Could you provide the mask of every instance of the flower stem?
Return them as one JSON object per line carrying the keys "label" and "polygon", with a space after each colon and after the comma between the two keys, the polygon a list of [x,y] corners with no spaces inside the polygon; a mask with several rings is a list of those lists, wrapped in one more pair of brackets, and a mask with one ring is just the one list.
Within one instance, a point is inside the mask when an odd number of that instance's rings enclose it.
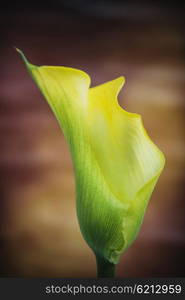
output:
{"label": "flower stem", "polygon": [[111,263],[107,260],[101,256],[100,256],[96,254],[97,271],[97,277],[100,278],[110,278],[115,276],[115,271],[116,265],[112,263]]}

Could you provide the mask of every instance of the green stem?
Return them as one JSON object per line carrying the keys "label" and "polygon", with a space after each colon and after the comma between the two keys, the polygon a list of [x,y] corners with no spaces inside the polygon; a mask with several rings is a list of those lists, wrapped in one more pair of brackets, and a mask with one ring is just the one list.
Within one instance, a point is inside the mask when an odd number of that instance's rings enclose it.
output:
{"label": "green stem", "polygon": [[96,254],[97,271],[97,277],[100,278],[110,278],[115,276],[115,271],[116,265],[112,263],[111,263],[107,260],[101,256],[100,256]]}

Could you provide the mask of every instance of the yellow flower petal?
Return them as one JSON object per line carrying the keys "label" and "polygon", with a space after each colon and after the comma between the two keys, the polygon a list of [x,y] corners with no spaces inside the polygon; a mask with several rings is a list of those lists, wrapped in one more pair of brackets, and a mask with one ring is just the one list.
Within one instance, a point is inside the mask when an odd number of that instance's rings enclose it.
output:
{"label": "yellow flower petal", "polygon": [[165,163],[164,155],[151,140],[148,136],[143,126],[140,115],[127,112],[120,107],[117,100],[117,96],[124,82],[123,76],[94,88],[89,88],[90,82],[89,76],[80,70],[64,67],[51,67],[45,66],[39,67],[32,65],[27,61],[22,53],[18,50],[21,54],[31,75],[50,105],[69,143],[75,171],[77,198],[77,213],[81,230],[85,239],[96,255],[111,263],[116,264],[124,250],[130,245],[135,238],[142,222],[145,210],[149,199]]}

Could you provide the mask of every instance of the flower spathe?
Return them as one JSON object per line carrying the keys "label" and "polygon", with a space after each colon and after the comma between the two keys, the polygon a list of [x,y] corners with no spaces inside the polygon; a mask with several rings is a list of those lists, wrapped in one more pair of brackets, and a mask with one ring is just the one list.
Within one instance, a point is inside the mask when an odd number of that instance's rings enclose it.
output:
{"label": "flower spathe", "polygon": [[31,75],[48,102],[56,117],[69,145],[73,161],[76,183],[77,213],[81,231],[88,244],[96,254],[111,263],[116,264],[124,250],[128,248],[135,238],[139,230],[150,197],[165,164],[165,159],[163,154],[148,136],[143,126],[140,115],[127,112],[118,105],[117,96],[124,83],[124,76],[90,89],[90,77],[84,72],[76,69],[64,67],[44,66],[37,67],[29,63],[25,58],[22,52],[18,50],[21,54]]}

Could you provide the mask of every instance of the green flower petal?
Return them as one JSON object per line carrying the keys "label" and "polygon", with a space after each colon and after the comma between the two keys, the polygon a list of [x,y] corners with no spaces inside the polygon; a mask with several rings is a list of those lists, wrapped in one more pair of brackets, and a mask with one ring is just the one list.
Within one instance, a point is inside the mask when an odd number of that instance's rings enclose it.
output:
{"label": "green flower petal", "polygon": [[148,201],[164,166],[165,159],[162,153],[148,136],[143,126],[140,115],[127,112],[120,107],[117,101],[117,96],[124,82],[124,78],[122,77],[93,88],[89,88],[90,82],[89,76],[80,70],[64,67],[43,66],[39,67],[33,65],[28,62],[20,50],[18,50],[21,54],[31,75],[47,100],[59,123],[69,144],[73,161],[76,181],[78,219],[83,236],[96,255],[114,264],[118,262],[121,254],[134,240],[140,227]]}

